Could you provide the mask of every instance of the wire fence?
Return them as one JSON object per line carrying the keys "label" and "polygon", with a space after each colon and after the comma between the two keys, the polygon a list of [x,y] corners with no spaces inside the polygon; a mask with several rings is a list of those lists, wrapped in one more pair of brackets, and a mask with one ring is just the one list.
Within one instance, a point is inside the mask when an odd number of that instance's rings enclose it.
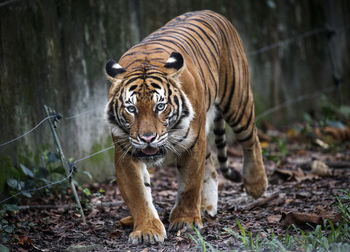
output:
{"label": "wire fence", "polygon": [[[339,32],[343,32],[349,29],[350,25],[343,26],[345,27],[326,28],[320,27],[297,35],[261,48],[247,53],[249,55],[256,55],[261,54],[279,47],[288,45],[294,42],[296,42],[315,35],[323,33],[332,34]],[[303,101],[313,99],[323,94],[324,93],[328,93],[334,91],[336,87],[332,86],[333,87],[328,87],[319,92],[305,95],[298,96],[297,98],[290,100],[278,105],[271,108],[256,116],[256,122],[267,116],[281,109]],[[33,192],[45,189],[50,187],[54,185],[60,184],[70,179],[73,175],[75,169],[71,169],[70,173],[62,179],[53,182],[40,187],[30,189],[21,191],[1,201],[0,200],[0,205],[15,197],[27,192]],[[42,124],[56,116],[54,115],[49,115],[43,119],[31,129],[27,131],[23,134],[4,142],[0,144],[0,148],[17,141],[25,137],[39,128]],[[114,144],[110,146],[76,160],[70,165],[74,167],[79,163],[90,158],[112,149],[114,148]],[[77,114],[65,117],[64,120],[70,120],[78,118],[85,115],[90,114],[94,112],[101,111],[104,106],[100,106],[93,109],[81,112]],[[0,4],[0,7],[5,4],[7,4],[17,1],[15,0],[9,1]]]}
{"label": "wire fence", "polygon": [[302,40],[309,37],[322,33],[328,32],[331,30],[321,27],[314,29],[297,35],[293,37],[288,38],[272,44],[253,51],[250,51],[246,54],[251,55],[255,55],[263,53],[274,49],[280,47],[282,47],[289,44],[297,41]]}

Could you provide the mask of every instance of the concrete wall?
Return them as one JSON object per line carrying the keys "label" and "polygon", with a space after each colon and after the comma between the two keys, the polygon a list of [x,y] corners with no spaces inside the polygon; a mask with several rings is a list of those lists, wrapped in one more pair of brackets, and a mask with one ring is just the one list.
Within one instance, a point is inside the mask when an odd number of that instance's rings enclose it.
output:
{"label": "concrete wall", "polygon": [[[109,1],[105,0],[20,0],[11,2],[1,1],[0,10],[0,143],[17,136],[31,128],[45,116],[42,106],[47,104],[63,114],[64,118],[86,111],[95,111],[67,120],[63,119],[57,128],[66,156],[78,159],[85,155],[101,149],[111,144],[110,135],[103,118],[103,107],[106,101],[108,85],[103,72],[105,62],[110,58],[118,59],[122,53],[152,31],[158,28],[173,17],[187,11],[203,9],[210,9],[222,13],[236,26],[242,37],[247,53],[270,44],[328,24],[334,27],[339,27],[349,23],[350,5],[348,1],[291,0],[287,1],[264,0],[260,1],[235,0],[210,1],[190,0],[158,0],[152,1],[130,0]],[[248,54],[258,113],[287,100],[334,85],[333,74],[345,84],[341,88],[343,103],[349,102],[349,50],[349,30],[335,34],[330,40],[321,32],[257,55]],[[15,162],[19,156],[36,156],[43,151],[53,147],[53,140],[46,124],[33,133],[17,142],[0,148],[0,158],[10,156]],[[81,163],[81,169],[88,169],[98,180],[112,175],[112,151]],[[292,120],[300,119],[305,111],[315,106],[315,101],[310,101],[283,110],[268,119],[275,123],[284,124]],[[333,67],[329,58],[330,52],[334,59]],[[332,96],[338,100],[340,96],[335,91]]]}

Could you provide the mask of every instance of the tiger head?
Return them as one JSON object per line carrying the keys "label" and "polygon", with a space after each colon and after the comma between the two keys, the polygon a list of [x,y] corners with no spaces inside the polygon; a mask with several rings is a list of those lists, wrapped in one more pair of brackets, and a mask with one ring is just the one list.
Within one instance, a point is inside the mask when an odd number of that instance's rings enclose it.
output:
{"label": "tiger head", "polygon": [[188,142],[190,128],[190,124],[194,116],[192,105],[185,94],[182,90],[178,78],[182,71],[184,66],[184,60],[180,53],[173,52],[163,67],[155,68],[155,67],[145,63],[131,70],[126,70],[114,60],[109,60],[106,65],[106,74],[112,84],[109,91],[106,109],[107,120],[112,126],[112,133],[115,137],[115,143],[126,153],[146,162],[157,162],[162,161],[168,150],[178,153],[185,149]]}

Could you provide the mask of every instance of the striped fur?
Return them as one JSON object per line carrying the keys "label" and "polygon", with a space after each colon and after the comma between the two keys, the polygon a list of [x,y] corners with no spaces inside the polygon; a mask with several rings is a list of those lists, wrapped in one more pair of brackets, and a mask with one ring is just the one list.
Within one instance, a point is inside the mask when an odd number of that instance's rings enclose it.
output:
{"label": "striped fur", "polygon": [[[135,181],[142,181],[140,170],[143,163],[152,162],[160,163],[168,152],[174,152],[178,157],[179,176],[178,181],[178,196],[174,207],[170,215],[170,230],[177,230],[186,225],[201,225],[200,207],[212,215],[216,214],[217,197],[207,195],[217,186],[216,172],[212,168],[212,162],[206,161],[206,127],[210,123],[205,121],[213,107],[217,111],[214,123],[215,140],[221,170],[225,177],[235,181],[240,176],[228,167],[226,150],[225,121],[232,127],[243,148],[244,158],[243,173],[244,185],[248,194],[258,197],[264,192],[267,182],[262,161],[260,146],[254,122],[254,105],[250,84],[248,66],[242,43],[236,30],[226,18],[211,11],[188,12],[172,20],[126,52],[118,62],[111,60],[106,64],[106,73],[112,84],[109,92],[106,110],[107,118],[112,127],[112,134],[116,149],[115,164],[118,184],[132,214],[134,222],[134,231],[130,235],[130,240],[135,243],[148,239],[152,242],[164,239],[163,225],[159,225],[159,217],[153,211],[151,200],[145,200],[145,186],[141,183],[137,186],[126,182],[132,174]],[[146,202],[142,207],[134,205],[134,201]]]}

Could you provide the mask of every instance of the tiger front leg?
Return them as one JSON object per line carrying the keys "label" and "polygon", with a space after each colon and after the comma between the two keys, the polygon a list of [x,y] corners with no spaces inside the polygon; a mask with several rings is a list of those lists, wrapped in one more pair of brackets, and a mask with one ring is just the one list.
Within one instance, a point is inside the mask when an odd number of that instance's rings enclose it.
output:
{"label": "tiger front leg", "polygon": [[189,152],[184,152],[178,161],[178,191],[175,205],[170,214],[170,222],[169,231],[176,231],[182,229],[183,227],[190,228],[194,226],[197,228],[202,228],[201,213],[201,193],[204,175],[206,142],[205,136],[199,136],[198,140]]}
{"label": "tiger front leg", "polygon": [[150,178],[145,164],[140,161],[126,157],[121,160],[116,159],[115,166],[118,186],[122,196],[126,203],[132,215],[134,229],[129,236],[129,242],[136,244],[144,242],[149,243],[163,242],[166,237],[166,232],[164,226],[160,220],[157,212],[152,202],[150,183]]}

